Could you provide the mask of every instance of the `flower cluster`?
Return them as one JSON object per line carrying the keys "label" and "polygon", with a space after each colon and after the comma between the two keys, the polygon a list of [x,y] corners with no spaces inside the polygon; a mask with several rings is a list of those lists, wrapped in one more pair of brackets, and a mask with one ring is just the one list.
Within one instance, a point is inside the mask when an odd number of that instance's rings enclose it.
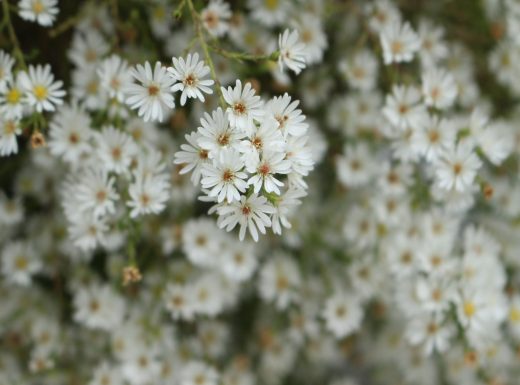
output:
{"label": "flower cluster", "polygon": [[306,183],[303,179],[313,168],[314,162],[311,150],[307,144],[308,138],[305,117],[298,107],[299,101],[292,101],[288,94],[273,98],[264,104],[248,82],[243,88],[241,81],[237,79],[235,87],[222,88],[223,97],[228,106],[225,111],[220,107],[211,114],[205,114],[197,131],[185,136],[188,143],[181,146],[182,150],[176,154],[175,162],[182,165],[181,173],[193,172],[191,179],[194,184],[200,184],[205,194],[201,199],[217,203],[209,210],[218,214],[218,226],[229,231],[240,225],[239,238],[243,241],[247,229],[255,242],[259,239],[258,232],[265,234],[267,228],[272,227],[274,233],[280,234],[282,226],[291,227],[287,217],[300,202],[298,198],[305,196]]}

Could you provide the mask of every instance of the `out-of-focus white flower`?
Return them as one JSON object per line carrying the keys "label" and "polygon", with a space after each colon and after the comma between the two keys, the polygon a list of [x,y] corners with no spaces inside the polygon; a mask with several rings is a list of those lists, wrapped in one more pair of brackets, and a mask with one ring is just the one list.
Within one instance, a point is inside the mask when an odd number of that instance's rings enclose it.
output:
{"label": "out-of-focus white flower", "polygon": [[26,20],[36,22],[43,26],[51,26],[54,22],[59,12],[58,4],[58,0],[20,0],[18,4],[19,11],[18,12],[20,17]]}

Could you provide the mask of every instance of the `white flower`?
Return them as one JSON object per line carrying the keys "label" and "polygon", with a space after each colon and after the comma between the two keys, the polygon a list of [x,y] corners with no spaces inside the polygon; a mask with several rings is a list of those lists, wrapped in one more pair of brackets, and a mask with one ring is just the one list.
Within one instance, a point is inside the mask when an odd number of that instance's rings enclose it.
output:
{"label": "white flower", "polygon": [[174,320],[178,319],[191,320],[193,317],[194,309],[193,292],[191,287],[187,287],[175,284],[169,284],[166,288],[164,295],[165,306]]}
{"label": "white flower", "polygon": [[108,53],[110,47],[99,30],[91,28],[89,28],[85,31],[76,33],[73,38],[71,48],[67,55],[72,62],[83,70],[95,68],[95,65],[100,61],[103,56]]}
{"label": "white flower", "polygon": [[208,31],[212,35],[216,37],[221,37],[228,31],[229,27],[229,20],[232,15],[230,8],[229,3],[222,0],[211,0],[206,8],[203,9],[200,14],[200,17],[204,26]]}
{"label": "white flower", "polygon": [[102,167],[109,172],[114,172],[118,174],[124,173],[128,171],[134,155],[137,153],[137,147],[130,136],[128,134],[117,129],[112,126],[107,126],[100,133],[96,133],[97,150],[97,154],[102,163]]}
{"label": "white flower", "polygon": [[219,377],[217,371],[212,367],[200,362],[195,361],[191,361],[184,365],[180,374],[179,385],[217,385]]}
{"label": "white flower", "polygon": [[36,111],[40,112],[45,111],[55,111],[55,105],[61,105],[63,102],[63,98],[65,95],[65,91],[61,89],[63,85],[63,81],[54,81],[54,76],[51,72],[51,68],[49,64],[44,66],[38,65],[35,67],[30,65],[28,69],[28,73],[22,72],[20,76],[20,84],[24,90],[28,105],[34,107]]}
{"label": "white flower", "polygon": [[15,76],[8,78],[3,87],[0,87],[0,112],[5,115],[6,118],[13,119],[21,119],[23,114],[23,109],[27,100],[24,90],[21,83],[22,72],[20,72]]}
{"label": "white flower", "polygon": [[18,153],[18,145],[16,137],[22,133],[19,121],[12,119],[6,119],[0,117],[0,156],[6,156]]}
{"label": "white flower", "polygon": [[298,31],[294,30],[291,33],[287,28],[283,33],[279,35],[278,43],[279,53],[278,63],[282,73],[285,65],[286,66],[298,75],[305,67],[307,54],[305,45],[299,41],[299,36]]}
{"label": "white flower", "polygon": [[379,67],[377,58],[371,51],[364,49],[359,52],[354,54],[353,57],[348,60],[340,62],[340,68],[346,76],[350,86],[365,91],[372,90],[376,84]]}
{"label": "white flower", "polygon": [[7,53],[2,50],[0,50],[0,90],[4,87],[7,81],[11,79],[13,75],[12,72],[12,68],[15,62],[13,58]]}
{"label": "white flower", "polygon": [[31,276],[39,272],[43,267],[40,259],[36,254],[34,248],[29,244],[18,241],[5,244],[2,251],[2,272],[7,283],[8,282],[23,286],[28,286],[31,282]]}
{"label": "white flower", "polygon": [[51,26],[54,22],[59,11],[59,9],[57,6],[59,0],[20,0],[18,4],[19,12],[19,16],[23,19],[31,21],[35,21],[39,24],[43,26]]}
{"label": "white flower", "polygon": [[102,216],[115,213],[115,206],[114,202],[118,200],[119,196],[116,191],[114,185],[115,181],[114,177],[109,177],[107,172],[103,170],[88,169],[80,176],[80,183],[75,188],[75,198],[78,203],[77,209],[90,212],[95,216]]}
{"label": "white flower", "polygon": [[74,320],[81,323],[87,327],[93,329],[98,329],[110,331],[120,326],[125,315],[125,301],[108,285],[103,286],[93,285],[92,286],[78,289],[73,298],[74,310]]}
{"label": "white flower", "polygon": [[221,233],[213,221],[207,218],[201,218],[199,219],[192,219],[186,222],[183,228],[182,237],[182,247],[189,261],[197,266],[208,267],[214,267],[217,261],[216,255],[220,252],[222,244]]}
{"label": "white flower", "polygon": [[126,203],[132,209],[130,215],[131,218],[135,218],[140,215],[152,214],[158,214],[164,209],[169,198],[169,184],[165,179],[159,176],[153,177],[138,177],[129,187],[128,192],[131,200]]}
{"label": "white flower", "polygon": [[300,198],[306,196],[306,192],[302,189],[295,187],[290,187],[285,193],[281,195],[279,200],[276,202],[275,207],[276,211],[271,218],[272,224],[273,233],[281,235],[282,230],[282,226],[289,229],[292,227],[288,219],[288,215],[292,214],[295,207],[299,206],[301,202]]}
{"label": "white flower", "polygon": [[218,155],[224,148],[233,148],[238,149],[240,146],[240,139],[244,138],[244,133],[239,131],[234,128],[230,127],[229,122],[226,115],[220,107],[218,109],[212,112],[212,116],[205,112],[203,118],[201,118],[201,127],[198,128],[198,134],[200,134],[198,141],[200,147],[208,151],[208,156],[211,158],[218,157]]}
{"label": "white flower", "polygon": [[249,161],[246,166],[248,171],[253,174],[248,180],[247,185],[254,185],[254,192],[258,193],[262,187],[264,188],[267,193],[273,192],[280,196],[279,187],[284,185],[284,183],[275,178],[274,175],[279,174],[287,174],[290,172],[291,162],[285,159],[286,154],[283,152],[275,152],[266,150],[262,153],[261,157],[257,156]]}
{"label": "white flower", "polygon": [[334,295],[327,300],[323,312],[323,316],[325,320],[326,329],[333,333],[338,338],[342,338],[351,334],[360,328],[363,316],[363,312],[358,299],[350,295],[340,293]]}
{"label": "white flower", "polygon": [[54,116],[50,124],[48,145],[51,153],[55,156],[60,156],[67,162],[76,165],[84,155],[88,154],[92,151],[92,147],[90,143],[93,133],[90,127],[91,123],[90,117],[82,110],[76,106],[63,106]]}
{"label": "white flower", "polygon": [[[305,121],[306,117],[303,115],[301,110],[297,108],[299,104],[298,100],[291,101],[291,97],[286,93],[282,96],[274,97],[266,104],[265,108],[268,114],[272,115],[279,125],[278,127],[286,138],[288,135],[301,136],[307,133],[308,125]],[[266,148],[270,148],[269,143]]]}
{"label": "white flower", "polygon": [[225,100],[229,106],[226,111],[231,126],[247,133],[254,129],[254,120],[259,120],[264,116],[263,103],[260,98],[261,97],[255,95],[255,92],[250,83],[247,83],[242,89],[242,83],[237,78],[235,88],[229,87],[227,90],[222,86],[222,93]]}
{"label": "white flower", "polygon": [[258,230],[264,235],[266,227],[271,227],[271,221],[268,214],[273,214],[275,211],[274,207],[269,203],[265,197],[253,194],[248,197],[244,196],[240,196],[240,201],[235,201],[229,204],[217,207],[217,211],[219,215],[218,226],[225,229],[230,232],[238,223],[240,226],[239,239],[243,240],[247,229],[254,240],[258,242]]}
{"label": "white flower", "polygon": [[432,68],[424,72],[422,76],[422,90],[426,105],[435,107],[441,109],[445,109],[451,107],[454,102],[458,92],[454,77],[448,72],[436,68]]}
{"label": "white flower", "polygon": [[194,55],[188,54],[186,61],[182,58],[172,58],[173,66],[168,68],[167,70],[170,75],[175,81],[171,89],[173,92],[182,91],[180,103],[181,105],[185,105],[187,97],[192,98],[197,98],[204,103],[205,99],[203,93],[212,94],[213,90],[209,87],[215,83],[212,79],[202,79],[210,73],[210,68],[204,64],[203,60],[199,60],[199,54],[197,53],[192,54]]}
{"label": "white flower", "polygon": [[454,147],[443,151],[439,159],[436,163],[436,173],[437,183],[440,188],[447,190],[453,189],[459,192],[463,192],[467,190],[472,186],[478,170],[482,165],[482,163],[474,152],[472,146],[466,143],[461,143]]}
{"label": "white flower", "polygon": [[145,62],[144,66],[139,64],[130,70],[132,77],[140,83],[138,84],[130,84],[125,90],[128,95],[126,102],[133,109],[137,109],[139,117],[143,117],[144,121],[152,121],[156,120],[162,122],[165,114],[167,114],[168,109],[172,109],[175,107],[173,95],[169,93],[174,81],[167,73],[166,68],[162,66],[160,62],[156,62],[153,72],[149,62]]}
{"label": "white flower", "polygon": [[197,185],[200,181],[202,165],[210,160],[208,150],[202,148],[198,143],[198,141],[201,137],[200,133],[194,132],[193,133],[185,135],[185,139],[190,144],[181,144],[181,151],[176,152],[174,162],[176,164],[184,165],[180,171],[180,174],[185,174],[191,171],[193,171],[191,178],[192,184]]}
{"label": "white flower", "polygon": [[99,245],[103,245],[106,241],[106,235],[108,231],[108,225],[105,219],[92,216],[86,216],[83,218],[74,218],[76,220],[70,224],[69,230],[70,236],[73,241],[75,246],[85,251],[89,251],[94,249]]}
{"label": "white flower", "polygon": [[420,101],[421,95],[418,89],[412,86],[408,86],[394,85],[392,89],[392,94],[387,96],[385,106],[383,109],[383,114],[394,127],[400,130],[406,130],[407,128],[411,128],[415,129],[421,126],[427,116],[425,107]]}
{"label": "white flower", "polygon": [[420,128],[413,130],[411,141],[412,148],[415,151],[427,160],[431,162],[437,160],[442,151],[452,147],[455,142],[456,132],[453,122],[435,115],[429,115]]}
{"label": "white flower", "polygon": [[419,49],[421,45],[421,41],[408,22],[403,23],[399,20],[392,20],[389,24],[384,27],[380,33],[380,39],[383,50],[384,63],[388,65],[394,62],[408,62],[412,60],[414,55]]}
{"label": "white flower", "polygon": [[258,282],[259,290],[261,298],[269,302],[273,302],[278,310],[285,310],[290,304],[299,301],[299,290],[302,284],[302,278],[297,264],[290,258],[284,255],[279,255],[269,259],[260,270],[260,278]]}
{"label": "white flower", "polygon": [[124,91],[131,84],[132,80],[127,61],[123,60],[119,56],[114,54],[102,62],[97,70],[97,73],[100,79],[100,84],[108,93],[111,98],[115,98],[119,102],[123,103],[126,97]]}
{"label": "white flower", "polygon": [[243,152],[246,163],[250,160],[256,161],[257,157],[264,151],[280,152],[284,152],[286,144],[281,130],[279,129],[279,125],[276,120],[271,117],[266,117],[262,122],[260,126],[255,128],[248,133],[248,138],[242,141],[238,151]]}
{"label": "white flower", "polygon": [[253,19],[266,26],[271,27],[282,24],[288,16],[288,11],[292,8],[291,3],[283,0],[248,0],[248,6],[251,10],[251,15]]}
{"label": "white flower", "polygon": [[203,165],[201,170],[202,176],[201,184],[204,189],[210,189],[209,194],[210,197],[216,197],[219,203],[224,201],[231,202],[240,200],[240,193],[246,192],[247,184],[245,180],[247,174],[243,172],[244,164],[238,152],[232,149],[225,149],[220,152],[218,157],[214,158],[212,163],[207,163]]}
{"label": "white flower", "polygon": [[451,338],[455,333],[453,326],[445,320],[437,313],[424,313],[414,317],[411,322],[407,325],[406,336],[412,345],[421,345],[425,355],[431,355],[434,351],[444,353],[450,346],[449,342]]}

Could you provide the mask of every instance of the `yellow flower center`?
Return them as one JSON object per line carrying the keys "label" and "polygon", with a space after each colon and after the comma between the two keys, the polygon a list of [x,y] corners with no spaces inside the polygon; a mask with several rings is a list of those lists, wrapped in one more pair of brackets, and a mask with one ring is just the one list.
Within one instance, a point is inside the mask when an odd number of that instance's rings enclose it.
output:
{"label": "yellow flower center", "polygon": [[44,11],[44,6],[40,0],[34,0],[32,4],[32,9],[35,14],[38,15]]}
{"label": "yellow flower center", "polygon": [[33,89],[34,96],[40,101],[41,101],[47,98],[48,94],[48,91],[46,87],[42,85],[36,85]]}
{"label": "yellow flower center", "polygon": [[154,18],[160,21],[164,20],[166,15],[166,11],[164,7],[159,6],[155,8],[153,12]]}
{"label": "yellow flower center", "polygon": [[510,311],[509,318],[511,322],[518,323],[520,322],[520,309],[518,308],[512,308]]}
{"label": "yellow flower center", "polygon": [[476,310],[476,309],[475,305],[471,302],[465,302],[463,306],[463,310],[465,315],[470,318],[471,317],[475,314]]}
{"label": "yellow flower center", "polygon": [[18,256],[15,261],[15,266],[17,269],[18,270],[24,270],[27,268],[28,264],[28,262],[25,256]]}
{"label": "yellow flower center", "polygon": [[9,104],[16,104],[20,101],[22,94],[19,89],[14,88],[10,90],[9,90],[6,96],[6,99]]}
{"label": "yellow flower center", "polygon": [[264,3],[265,7],[269,10],[276,10],[274,9],[278,8],[278,0],[265,0]]}

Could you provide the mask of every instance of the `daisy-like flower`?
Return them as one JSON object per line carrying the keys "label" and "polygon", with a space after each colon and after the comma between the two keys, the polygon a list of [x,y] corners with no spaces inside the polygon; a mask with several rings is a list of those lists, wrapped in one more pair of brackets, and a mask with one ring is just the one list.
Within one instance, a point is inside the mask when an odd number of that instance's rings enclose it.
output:
{"label": "daisy-like flower", "polygon": [[266,111],[272,115],[279,125],[279,128],[282,132],[284,136],[290,135],[299,136],[303,135],[307,132],[308,124],[304,122],[306,118],[300,109],[297,109],[299,103],[298,99],[291,102],[291,96],[286,93],[282,96],[274,97],[266,104]]}
{"label": "daisy-like flower", "polygon": [[244,168],[244,164],[238,152],[233,149],[225,149],[220,152],[218,157],[214,159],[212,163],[208,163],[204,164],[201,171],[202,175],[201,184],[204,189],[210,189],[209,194],[210,197],[216,197],[219,203],[224,201],[231,202],[240,200],[240,192],[244,192],[247,188],[247,184],[245,180],[247,174],[241,170]]}
{"label": "daisy-like flower", "polygon": [[365,91],[372,90],[376,84],[379,67],[377,58],[371,51],[364,49],[354,55],[347,61],[342,61],[340,64],[340,68],[348,81],[350,86]]}
{"label": "daisy-like flower", "polygon": [[195,186],[199,183],[201,175],[201,169],[203,164],[209,161],[209,154],[208,150],[202,148],[198,143],[198,141],[201,137],[199,133],[195,132],[185,135],[185,139],[190,144],[181,144],[181,151],[176,152],[174,162],[175,164],[184,165],[180,171],[181,176],[182,175],[192,171],[191,180]]}
{"label": "daisy-like flower", "polygon": [[5,119],[0,117],[0,156],[7,156],[11,154],[16,154],[18,151],[18,145],[16,137],[22,133],[22,131],[18,121],[13,119]]}
{"label": "daisy-like flower", "polygon": [[323,313],[327,329],[333,333],[337,338],[342,338],[356,331],[361,325],[361,321],[363,317],[363,312],[358,299],[346,294],[335,294],[326,301]]}
{"label": "daisy-like flower", "polygon": [[0,111],[6,118],[13,119],[18,119],[22,118],[24,106],[26,101],[25,92],[21,84],[21,71],[17,75],[17,76],[9,78],[4,85],[4,87],[0,88]]}
{"label": "daisy-like flower", "polygon": [[405,130],[408,128],[418,128],[427,116],[425,107],[421,102],[420,104],[421,94],[417,88],[410,86],[405,86],[395,85],[392,90],[392,94],[387,96],[385,106],[383,109],[383,114],[394,127],[401,130]]}
{"label": "daisy-like flower", "polygon": [[240,150],[244,155],[247,164],[250,160],[255,161],[256,157],[265,150],[283,152],[285,148],[286,143],[276,120],[267,116],[258,128],[255,128],[248,136],[248,138],[241,143]]}
{"label": "daisy-like flower", "polygon": [[224,35],[229,29],[229,20],[232,15],[229,4],[221,0],[211,0],[206,8],[203,9],[200,14],[201,19],[204,26],[212,36],[216,37],[220,37]]}
{"label": "daisy-like flower", "polygon": [[97,71],[100,81],[101,86],[108,92],[110,97],[116,99],[122,103],[125,101],[125,96],[124,91],[131,83],[131,77],[127,62],[116,55],[113,55],[103,61]]}
{"label": "daisy-like flower", "polygon": [[169,184],[165,179],[159,176],[153,176],[155,177],[136,178],[136,181],[130,185],[128,190],[131,200],[126,204],[132,209],[130,215],[131,218],[135,218],[140,215],[152,214],[158,214],[166,207],[166,203],[169,198]]}
{"label": "daisy-like flower", "polygon": [[254,194],[248,197],[242,195],[239,200],[226,205],[220,206],[217,209],[219,216],[217,224],[221,228],[225,228],[227,232],[235,228],[238,223],[240,225],[239,238],[242,241],[248,228],[250,234],[256,243],[259,239],[258,235],[258,231],[265,235],[266,227],[271,227],[271,220],[268,214],[274,214],[276,210],[267,200],[265,197]]}
{"label": "daisy-like flower", "polygon": [[435,107],[441,109],[451,107],[457,95],[457,85],[453,76],[449,73],[443,70],[440,70],[436,68],[431,68],[423,73],[422,80],[422,90],[425,102],[426,105]]}
{"label": "daisy-like flower", "polygon": [[413,30],[408,22],[403,23],[399,20],[394,20],[386,26],[384,28],[380,33],[380,39],[383,50],[384,63],[388,65],[394,62],[408,62],[412,60],[414,55],[419,49],[421,45],[421,41],[418,36]]}
{"label": "daisy-like flower", "polygon": [[130,136],[126,133],[119,130],[111,126],[110,126],[103,129],[101,133],[97,133],[96,137],[98,146],[97,153],[103,166],[107,172],[114,172],[118,174],[124,173],[128,171],[132,160],[132,156],[136,154],[137,150],[137,147]]}
{"label": "daisy-like flower", "polygon": [[20,76],[20,84],[25,91],[26,100],[28,105],[32,106],[37,112],[48,111],[55,111],[55,105],[61,105],[63,102],[63,98],[65,95],[65,91],[61,89],[63,85],[63,81],[54,81],[54,76],[51,72],[51,68],[49,64],[44,66],[40,65],[35,66],[30,65],[27,72],[22,72]]}
{"label": "daisy-like flower", "polygon": [[0,50],[0,89],[5,85],[8,80],[12,78],[12,68],[15,62],[13,58],[7,53],[2,50]]}
{"label": "daisy-like flower", "polygon": [[260,97],[254,94],[256,93],[249,82],[242,89],[242,82],[237,78],[235,87],[222,88],[223,97],[230,107],[228,107],[226,111],[231,126],[247,133],[254,129],[254,120],[259,120],[264,116],[263,103]]}
{"label": "daisy-like flower", "polygon": [[202,79],[210,73],[210,68],[204,64],[203,60],[199,60],[199,54],[194,52],[193,56],[189,53],[185,61],[183,58],[172,58],[173,66],[168,68],[167,70],[171,77],[175,80],[175,84],[171,88],[172,92],[182,91],[181,95],[180,104],[185,105],[187,98],[197,98],[204,103],[205,99],[203,93],[212,94],[213,90],[209,87],[215,83],[212,79]]}
{"label": "daisy-like flower", "polygon": [[281,71],[283,72],[285,66],[287,67],[297,74],[298,74],[306,67],[306,58],[307,56],[305,44],[299,41],[299,35],[297,30],[289,31],[287,28],[283,33],[279,35],[278,43],[279,49],[279,54],[278,63]]}
{"label": "daisy-like flower", "polygon": [[240,139],[244,138],[244,133],[230,127],[227,117],[223,110],[219,107],[217,110],[213,111],[211,117],[208,113],[204,113],[204,118],[201,118],[201,127],[198,128],[198,132],[200,136],[198,140],[200,147],[208,151],[209,158],[216,157],[223,148],[238,148],[240,144]]}
{"label": "daisy-like flower", "polygon": [[280,195],[279,185],[283,187],[284,183],[275,178],[274,175],[279,174],[288,174],[291,169],[291,162],[285,159],[286,155],[284,152],[278,152],[264,151],[261,157],[257,157],[247,164],[247,171],[254,174],[248,181],[248,185],[254,185],[254,193],[258,193],[263,186],[266,192],[274,192],[278,195]]}
{"label": "daisy-like flower", "polygon": [[51,153],[55,156],[61,156],[67,162],[74,164],[78,163],[81,157],[89,153],[92,149],[90,142],[93,132],[90,127],[91,121],[89,116],[82,110],[76,106],[63,106],[53,118],[50,124],[48,145]]}
{"label": "daisy-like flower", "polygon": [[114,202],[120,198],[115,189],[115,181],[114,177],[109,177],[107,172],[102,170],[87,169],[81,178],[81,183],[75,187],[75,198],[78,204],[78,209],[88,212],[92,212],[94,216],[98,217],[107,214],[115,214],[115,206]]}
{"label": "daisy-like flower", "polygon": [[217,371],[213,367],[209,366],[204,363],[196,361],[192,361],[184,365],[181,372],[179,384],[184,385],[217,385],[219,381],[219,377]]}
{"label": "daisy-like flower", "polygon": [[23,19],[30,21],[36,22],[43,26],[51,26],[54,22],[58,13],[59,13],[59,9],[57,6],[59,0],[20,0],[18,4],[19,12],[19,16]]}
{"label": "daisy-like flower", "polygon": [[435,115],[431,115],[424,121],[424,125],[418,129],[413,131],[411,140],[411,144],[414,150],[429,161],[436,161],[443,149],[446,149],[453,145],[455,141],[456,133],[455,127],[450,120],[442,119]]}
{"label": "daisy-like flower", "polygon": [[133,109],[137,109],[139,117],[143,117],[144,121],[152,121],[157,120],[161,122],[168,109],[173,109],[175,106],[173,95],[169,93],[174,81],[167,73],[166,68],[162,66],[160,62],[156,62],[153,72],[149,62],[145,62],[144,66],[139,64],[134,68],[131,69],[131,75],[141,84],[130,84],[125,90],[128,95],[126,102]]}
{"label": "daisy-like flower", "polygon": [[453,189],[459,192],[463,192],[470,189],[477,174],[478,169],[483,165],[473,150],[473,147],[468,143],[460,143],[456,146],[442,152],[436,166],[436,173],[437,183],[440,188],[447,190]]}
{"label": "daisy-like flower", "polygon": [[2,272],[7,282],[14,283],[23,286],[28,286],[31,282],[31,276],[40,271],[42,267],[41,261],[35,253],[34,248],[28,244],[18,241],[6,244],[2,252]]}

